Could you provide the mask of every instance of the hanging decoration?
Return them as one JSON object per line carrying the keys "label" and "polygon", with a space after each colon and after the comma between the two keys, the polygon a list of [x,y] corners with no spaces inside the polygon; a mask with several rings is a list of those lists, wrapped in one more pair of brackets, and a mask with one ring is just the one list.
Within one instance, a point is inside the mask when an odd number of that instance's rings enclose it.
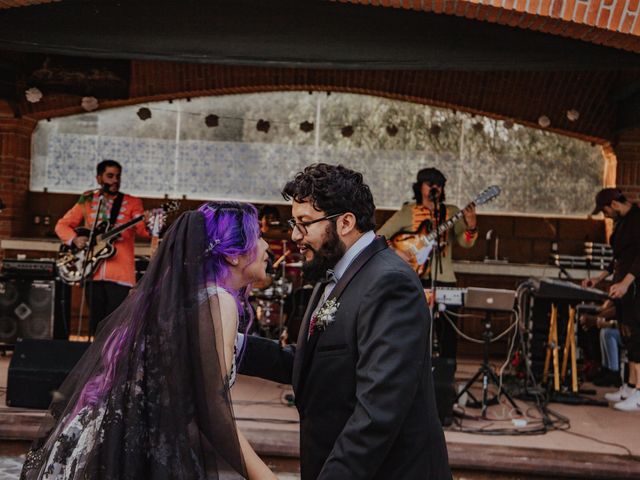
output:
{"label": "hanging decoration", "polygon": [[217,127],[219,124],[219,119],[218,115],[212,114],[209,115],[205,117],[205,122],[206,126],[210,128]]}
{"label": "hanging decoration", "polygon": [[550,126],[551,122],[548,116],[544,115],[543,115],[538,118],[538,123],[541,127],[546,128]]}
{"label": "hanging decoration", "polygon": [[137,112],[137,116],[141,119],[139,120],[145,121],[153,117],[150,109],[146,107],[141,107]]}
{"label": "hanging decoration", "polygon": [[86,111],[89,112],[96,110],[99,106],[98,100],[94,97],[83,97],[81,103],[82,108]]}
{"label": "hanging decoration", "polygon": [[256,125],[257,132],[258,131],[262,131],[260,132],[268,133],[270,128],[270,122],[262,119],[259,119]]}
{"label": "hanging decoration", "polygon": [[29,103],[38,103],[43,97],[43,93],[36,87],[31,87],[25,91],[25,95],[26,99]]}
{"label": "hanging decoration", "polygon": [[341,132],[342,136],[347,138],[352,136],[354,132],[354,130],[353,126],[349,125],[342,127]]}
{"label": "hanging decoration", "polygon": [[299,127],[302,132],[308,133],[314,130],[314,123],[312,123],[308,121],[303,121],[305,122],[300,123]]}
{"label": "hanging decoration", "polygon": [[437,137],[438,137],[442,130],[440,125],[436,123],[435,123],[431,125],[429,129],[429,134],[434,136]]}
{"label": "hanging decoration", "polygon": [[578,110],[574,109],[571,109],[566,112],[567,119],[572,122],[574,122],[578,120],[580,116],[580,114]]}

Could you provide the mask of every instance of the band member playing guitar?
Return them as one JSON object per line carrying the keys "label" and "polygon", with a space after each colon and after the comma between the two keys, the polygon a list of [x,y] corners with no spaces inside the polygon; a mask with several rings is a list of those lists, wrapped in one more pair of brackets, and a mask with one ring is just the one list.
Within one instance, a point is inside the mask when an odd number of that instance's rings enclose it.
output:
{"label": "band member playing guitar", "polygon": [[[94,224],[97,216],[98,223],[104,221],[109,223],[110,229],[126,223],[144,214],[142,202],[139,198],[120,192],[122,166],[114,160],[104,160],[97,165],[97,181],[99,189],[83,193],[75,205],[56,223],[55,232],[63,243],[84,249],[90,237],[84,233],[78,234],[75,229],[83,224],[89,230]],[[134,240],[136,235],[149,239],[146,222],[140,221],[131,228],[122,231],[113,245],[116,250],[115,254],[99,263],[86,285],[85,293],[90,312],[90,335],[94,336],[99,322],[119,306],[135,283]],[[97,211],[99,203],[102,207]]]}
{"label": "band member playing guitar", "polygon": [[[446,178],[437,168],[424,168],[417,173],[417,182],[412,185],[416,202],[406,204],[387,221],[377,233],[386,237],[399,255],[414,267],[420,276],[425,288],[430,288],[433,274],[437,286],[456,286],[456,279],[453,269],[451,254],[453,239],[463,248],[473,248],[478,236],[476,211],[473,203],[464,209],[458,221],[454,223],[451,230],[444,229],[444,232],[435,239],[438,248],[432,249],[401,248],[403,243],[410,243],[411,238],[428,234],[443,225],[451,218],[459,214],[459,208],[453,205],[445,204],[445,190]],[[456,333],[445,318],[439,318],[434,323],[441,357],[456,358]],[[421,258],[421,251],[431,255],[427,259]]]}

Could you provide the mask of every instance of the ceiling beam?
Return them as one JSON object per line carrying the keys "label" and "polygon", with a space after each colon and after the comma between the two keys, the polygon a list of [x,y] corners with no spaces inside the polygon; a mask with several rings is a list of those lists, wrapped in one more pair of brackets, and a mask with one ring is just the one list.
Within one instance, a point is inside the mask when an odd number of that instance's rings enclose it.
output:
{"label": "ceiling beam", "polygon": [[397,9],[384,9],[315,0],[271,0],[265,3],[246,0],[210,0],[206,2],[165,0],[120,2],[95,0],[78,2],[64,2],[0,11],[0,49],[106,58],[157,59],[197,63],[236,65],[354,69],[450,70],[485,71],[596,70],[637,68],[640,63],[640,54],[543,33],[451,16]]}

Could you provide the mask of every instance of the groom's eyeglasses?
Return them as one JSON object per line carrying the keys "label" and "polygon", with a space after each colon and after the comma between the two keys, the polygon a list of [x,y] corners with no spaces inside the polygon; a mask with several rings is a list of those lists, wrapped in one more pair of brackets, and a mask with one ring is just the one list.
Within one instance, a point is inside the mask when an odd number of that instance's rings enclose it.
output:
{"label": "groom's eyeglasses", "polygon": [[288,225],[292,230],[297,228],[301,235],[307,235],[308,231],[307,227],[315,223],[326,220],[330,220],[344,214],[344,212],[340,213],[330,215],[316,219],[308,221],[296,222],[295,219],[291,219],[287,220]]}

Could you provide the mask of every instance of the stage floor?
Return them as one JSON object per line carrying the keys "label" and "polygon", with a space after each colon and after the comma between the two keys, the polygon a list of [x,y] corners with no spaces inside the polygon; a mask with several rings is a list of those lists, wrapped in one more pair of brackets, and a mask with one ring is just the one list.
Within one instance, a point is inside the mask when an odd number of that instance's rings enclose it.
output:
{"label": "stage floor", "polygon": [[[548,407],[569,419],[570,426],[566,431],[556,430],[540,435],[515,435],[499,436],[488,432],[497,429],[517,429],[511,422],[512,416],[522,418],[504,403],[489,407],[488,420],[477,420],[480,410],[466,408],[462,426],[466,429],[484,429],[488,434],[463,433],[455,424],[445,430],[451,466],[458,470],[501,472],[524,475],[539,475],[549,478],[640,478],[640,462],[629,455],[640,457],[640,443],[637,439],[640,414],[620,412],[608,407],[569,405],[552,403]],[[233,389],[234,409],[241,428],[261,456],[296,459],[298,455],[298,416],[295,407],[291,406],[287,398],[292,392],[291,387],[241,375]],[[36,434],[42,411],[7,407],[5,401],[8,368],[10,355],[0,358],[0,439],[31,439]],[[476,362],[464,361],[459,363],[456,379],[462,384],[475,373],[478,366]],[[531,422],[528,427],[533,425],[538,417],[532,404],[517,400],[518,405]],[[598,394],[592,398],[602,398],[602,394],[613,389],[598,389]]]}

